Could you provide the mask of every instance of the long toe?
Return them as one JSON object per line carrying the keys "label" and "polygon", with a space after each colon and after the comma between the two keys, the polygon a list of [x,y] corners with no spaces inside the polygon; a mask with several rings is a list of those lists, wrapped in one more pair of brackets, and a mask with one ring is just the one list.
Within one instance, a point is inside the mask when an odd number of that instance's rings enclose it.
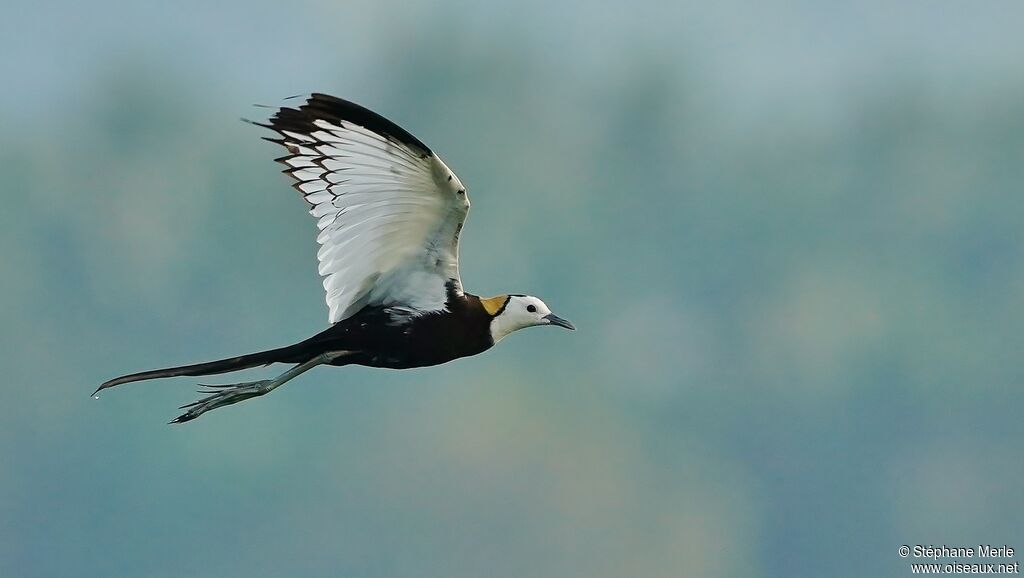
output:
{"label": "long toe", "polygon": [[204,385],[203,387],[215,387],[219,389],[208,391],[199,392],[212,394],[193,402],[182,406],[178,409],[186,409],[186,412],[168,423],[181,423],[192,420],[209,411],[265,394],[272,389],[272,380],[263,380],[265,381],[250,382],[217,386]]}

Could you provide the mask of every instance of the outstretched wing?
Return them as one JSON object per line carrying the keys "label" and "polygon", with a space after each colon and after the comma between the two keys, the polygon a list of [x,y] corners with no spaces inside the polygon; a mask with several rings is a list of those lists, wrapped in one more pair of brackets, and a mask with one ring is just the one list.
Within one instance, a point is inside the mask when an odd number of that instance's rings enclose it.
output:
{"label": "outstretched wing", "polygon": [[289,167],[284,171],[296,180],[294,187],[306,198],[319,229],[319,271],[323,278],[331,323],[345,319],[367,305],[395,306],[423,312],[444,309],[450,283],[456,293],[462,291],[458,267],[458,239],[470,206],[464,185],[424,143],[386,118],[353,103],[323,94],[313,94],[298,108],[280,108],[264,126],[278,132],[279,138],[266,139],[283,145],[290,154],[276,160]]}

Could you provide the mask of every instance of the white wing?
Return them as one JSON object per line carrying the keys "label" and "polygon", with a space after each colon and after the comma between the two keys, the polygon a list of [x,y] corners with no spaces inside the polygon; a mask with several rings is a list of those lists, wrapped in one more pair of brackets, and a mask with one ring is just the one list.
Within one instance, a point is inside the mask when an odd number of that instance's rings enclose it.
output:
{"label": "white wing", "polygon": [[470,204],[463,184],[427,146],[392,122],[354,103],[322,94],[313,94],[299,108],[280,108],[264,126],[277,132],[281,138],[269,139],[286,147],[291,155],[277,159],[298,182],[294,185],[311,205],[310,213],[317,219],[319,272],[323,277],[331,323],[345,319],[367,305],[393,306],[423,312],[443,309],[451,292],[462,293],[458,264],[458,241]]}

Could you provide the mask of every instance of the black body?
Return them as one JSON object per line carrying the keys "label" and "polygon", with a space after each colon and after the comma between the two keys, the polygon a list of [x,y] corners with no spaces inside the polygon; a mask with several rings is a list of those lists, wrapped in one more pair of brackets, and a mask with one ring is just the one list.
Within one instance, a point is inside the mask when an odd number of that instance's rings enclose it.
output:
{"label": "black body", "polygon": [[334,360],[331,365],[357,364],[374,367],[400,369],[436,365],[458,358],[477,354],[491,347],[493,343],[490,333],[491,316],[485,311],[478,297],[471,295],[462,295],[448,301],[448,311],[411,316],[400,311],[384,307],[367,307],[351,317],[338,322],[319,334],[295,346],[301,348],[303,356],[311,357],[325,351],[357,351],[355,356]]}

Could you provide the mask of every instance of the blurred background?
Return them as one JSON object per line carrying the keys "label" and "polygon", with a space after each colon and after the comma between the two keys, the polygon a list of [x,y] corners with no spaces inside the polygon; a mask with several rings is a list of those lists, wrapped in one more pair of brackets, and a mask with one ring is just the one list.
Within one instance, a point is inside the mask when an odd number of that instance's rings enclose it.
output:
{"label": "blurred background", "polygon": [[[1024,544],[1021,329],[1024,325],[1024,83],[1021,3],[888,2],[834,3],[646,2],[601,6],[583,2],[316,2],[36,3],[8,0],[0,26],[0,365],[4,373],[0,443],[0,576],[40,576],[909,576],[900,544]],[[269,396],[212,413],[184,426],[167,426],[177,406],[195,399],[193,377],[129,385],[90,399],[96,384],[122,373],[219,358],[289,344],[325,328],[327,312],[316,270],[314,221],[271,159],[283,153],[238,119],[268,114],[252,105],[314,90],[332,93],[377,109],[438,150],[469,187],[475,207],[463,237],[462,278],[472,293],[535,293],[581,329],[575,333],[536,329],[516,334],[484,355],[418,371],[319,368]],[[280,366],[240,377],[274,375]]]}

